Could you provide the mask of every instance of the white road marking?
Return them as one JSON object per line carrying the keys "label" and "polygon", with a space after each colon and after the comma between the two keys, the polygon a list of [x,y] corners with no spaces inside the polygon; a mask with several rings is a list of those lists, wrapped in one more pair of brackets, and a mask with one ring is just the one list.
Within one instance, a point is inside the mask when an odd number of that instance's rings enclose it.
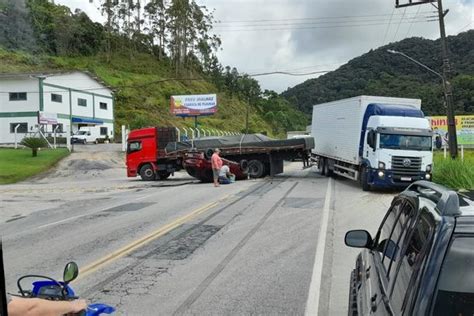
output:
{"label": "white road marking", "polygon": [[321,283],[323,267],[324,255],[326,243],[326,239],[328,224],[330,204],[331,202],[331,188],[332,180],[333,179],[329,178],[321,220],[321,225],[318,236],[318,241],[315,256],[313,271],[310,286],[305,312],[305,316],[314,316],[318,315]]}

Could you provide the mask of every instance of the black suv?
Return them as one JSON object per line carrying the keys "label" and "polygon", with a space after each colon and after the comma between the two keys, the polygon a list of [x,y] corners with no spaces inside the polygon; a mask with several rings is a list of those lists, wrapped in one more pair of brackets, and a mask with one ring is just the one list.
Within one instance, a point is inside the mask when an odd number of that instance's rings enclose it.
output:
{"label": "black suv", "polygon": [[357,257],[356,266],[351,275],[349,298],[349,315],[437,315],[474,316],[474,200],[465,195],[460,194],[433,183],[425,181],[418,181],[409,186],[405,191],[395,197],[374,238],[366,230],[353,230],[346,233],[345,240],[346,245],[352,247],[365,248]]}

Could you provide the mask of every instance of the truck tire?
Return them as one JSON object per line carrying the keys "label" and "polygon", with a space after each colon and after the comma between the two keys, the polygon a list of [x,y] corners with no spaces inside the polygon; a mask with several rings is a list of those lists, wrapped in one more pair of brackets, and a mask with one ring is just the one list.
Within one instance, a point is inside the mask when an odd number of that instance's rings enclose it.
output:
{"label": "truck tire", "polygon": [[158,171],[158,176],[159,180],[165,180],[169,178],[171,174],[171,173],[164,171],[160,171],[159,173]]}
{"label": "truck tire", "polygon": [[99,140],[97,138],[94,142],[94,144],[99,144]]}
{"label": "truck tire", "polygon": [[152,181],[156,179],[156,176],[152,166],[150,164],[146,164],[140,168],[140,175],[143,181]]}
{"label": "truck tire", "polygon": [[87,144],[87,140],[85,138],[82,142],[82,144],[86,145]]}
{"label": "truck tire", "polygon": [[371,187],[369,183],[368,182],[368,177],[367,168],[362,166],[360,176],[360,180],[361,186],[363,191],[370,191],[371,189]]}
{"label": "truck tire", "polygon": [[325,174],[325,159],[321,157],[318,162],[318,168],[320,175],[324,176]]}
{"label": "truck tire", "polygon": [[333,172],[334,171],[330,170],[329,165],[329,160],[327,159],[325,159],[324,168],[324,174],[326,177],[330,177],[333,176]]}
{"label": "truck tire", "polygon": [[251,178],[259,178],[263,176],[265,171],[265,169],[264,165],[261,161],[257,160],[251,160],[248,164],[248,173]]}

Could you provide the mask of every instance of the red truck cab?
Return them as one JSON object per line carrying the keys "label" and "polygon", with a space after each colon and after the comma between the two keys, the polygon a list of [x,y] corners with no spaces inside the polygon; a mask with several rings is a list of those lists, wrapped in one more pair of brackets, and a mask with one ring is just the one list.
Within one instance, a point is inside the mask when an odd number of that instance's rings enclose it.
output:
{"label": "red truck cab", "polygon": [[182,160],[175,155],[169,155],[166,151],[166,146],[169,142],[173,142],[177,141],[176,136],[176,131],[173,127],[165,128],[159,128],[153,127],[151,128],[145,128],[131,131],[128,136],[126,161],[128,177],[135,177],[139,174],[142,179],[150,181],[160,179],[166,179],[174,172],[182,169]]}

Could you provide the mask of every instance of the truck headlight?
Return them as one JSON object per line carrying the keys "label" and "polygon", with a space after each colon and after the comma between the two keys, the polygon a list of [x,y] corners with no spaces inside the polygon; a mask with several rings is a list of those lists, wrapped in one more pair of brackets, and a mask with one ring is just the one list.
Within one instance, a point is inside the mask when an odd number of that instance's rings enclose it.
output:
{"label": "truck headlight", "polygon": [[425,176],[426,181],[427,180],[430,180],[431,178],[431,176],[428,172]]}
{"label": "truck headlight", "polygon": [[383,171],[379,171],[378,174],[379,177],[382,178],[384,177],[384,172]]}
{"label": "truck headlight", "polygon": [[431,172],[432,170],[432,165],[430,164],[426,166],[426,170],[427,172]]}
{"label": "truck headlight", "polygon": [[381,169],[385,169],[385,163],[383,162],[379,162],[378,164],[378,168]]}

